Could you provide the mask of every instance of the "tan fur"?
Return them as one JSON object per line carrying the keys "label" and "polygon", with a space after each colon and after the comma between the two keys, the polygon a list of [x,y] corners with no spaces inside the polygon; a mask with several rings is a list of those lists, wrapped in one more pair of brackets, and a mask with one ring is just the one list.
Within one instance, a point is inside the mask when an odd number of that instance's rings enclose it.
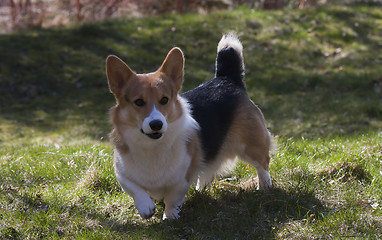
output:
{"label": "tan fur", "polygon": [[[236,113],[229,135],[232,140],[244,145],[244,156],[239,156],[245,160],[245,155],[249,156],[252,159],[258,163],[266,170],[268,170],[269,160],[269,153],[271,145],[271,136],[265,125],[265,121],[262,113],[258,107],[248,98],[243,98]],[[254,163],[249,162],[250,164]]]}
{"label": "tan fur", "polygon": [[188,143],[187,150],[189,155],[192,156],[191,161],[191,163],[187,171],[186,178],[187,182],[192,182],[197,175],[198,170],[200,170],[201,165],[203,157],[199,138],[197,134],[195,134],[191,139],[190,137],[190,142]]}

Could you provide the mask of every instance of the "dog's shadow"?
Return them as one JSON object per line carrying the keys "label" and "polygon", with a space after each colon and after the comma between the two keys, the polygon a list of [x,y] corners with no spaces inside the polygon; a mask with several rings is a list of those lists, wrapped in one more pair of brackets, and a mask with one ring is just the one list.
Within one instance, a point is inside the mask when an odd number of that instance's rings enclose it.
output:
{"label": "dog's shadow", "polygon": [[167,222],[161,222],[157,224],[165,228],[169,225],[174,228],[178,229],[178,235],[180,239],[196,238],[201,239],[270,239],[275,237],[277,229],[292,221],[311,221],[321,216],[323,212],[327,211],[322,202],[316,198],[313,192],[297,190],[285,190],[276,186],[266,191],[250,189],[244,190],[240,188],[235,190],[224,188],[213,189],[212,191],[202,191],[190,190],[188,199],[182,206],[181,216],[178,220]]}

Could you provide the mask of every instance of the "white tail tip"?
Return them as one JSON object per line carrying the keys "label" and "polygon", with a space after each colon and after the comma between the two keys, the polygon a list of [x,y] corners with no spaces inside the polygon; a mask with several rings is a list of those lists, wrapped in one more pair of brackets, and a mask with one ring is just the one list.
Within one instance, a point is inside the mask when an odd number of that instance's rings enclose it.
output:
{"label": "white tail tip", "polygon": [[221,39],[219,43],[217,48],[217,52],[218,52],[224,48],[229,47],[231,47],[236,50],[235,51],[239,53],[242,58],[242,56],[243,46],[238,38],[236,33],[232,31],[227,34],[224,34]]}

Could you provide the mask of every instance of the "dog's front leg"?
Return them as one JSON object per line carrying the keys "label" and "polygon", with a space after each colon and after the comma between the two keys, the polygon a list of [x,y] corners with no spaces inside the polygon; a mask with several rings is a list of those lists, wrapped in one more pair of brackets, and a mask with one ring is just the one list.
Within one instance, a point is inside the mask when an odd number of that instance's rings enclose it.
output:
{"label": "dog's front leg", "polygon": [[137,209],[141,217],[145,219],[149,219],[150,218],[154,215],[155,211],[155,206],[149,194],[142,188],[138,185],[131,181],[126,178],[117,175],[117,179],[121,186],[123,190],[127,193],[132,197],[133,197],[135,206]]}
{"label": "dog's front leg", "polygon": [[150,196],[146,192],[142,192],[139,194],[137,194],[133,197],[135,205],[141,217],[147,219],[151,218],[154,215],[155,211],[155,206]]}

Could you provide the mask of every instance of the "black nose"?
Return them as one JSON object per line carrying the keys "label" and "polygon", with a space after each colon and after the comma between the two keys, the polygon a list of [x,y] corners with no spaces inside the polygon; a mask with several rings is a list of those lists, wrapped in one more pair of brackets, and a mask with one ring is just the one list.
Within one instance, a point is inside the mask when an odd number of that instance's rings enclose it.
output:
{"label": "black nose", "polygon": [[158,120],[154,120],[149,123],[150,128],[154,131],[158,131],[162,129],[163,124],[162,121]]}

